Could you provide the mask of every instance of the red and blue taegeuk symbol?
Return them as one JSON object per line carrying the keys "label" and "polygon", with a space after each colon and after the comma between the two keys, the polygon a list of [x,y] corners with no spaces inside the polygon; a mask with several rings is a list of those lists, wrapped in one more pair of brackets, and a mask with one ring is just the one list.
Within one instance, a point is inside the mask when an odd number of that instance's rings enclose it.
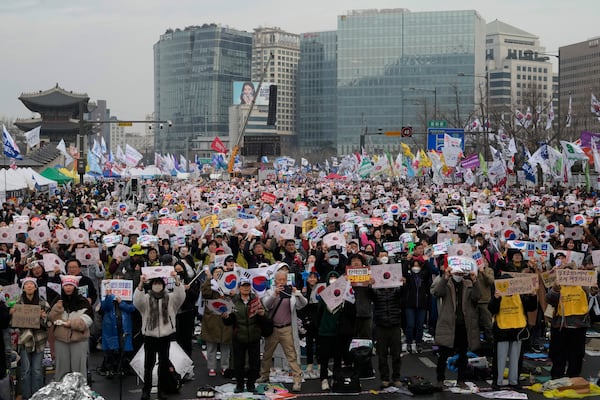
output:
{"label": "red and blue taegeuk symbol", "polygon": [[224,279],[224,285],[227,289],[231,290],[236,288],[237,286],[237,276],[234,274],[228,274]]}
{"label": "red and blue taegeuk symbol", "polygon": [[252,280],[252,286],[254,290],[260,293],[268,289],[269,285],[269,283],[268,279],[264,276],[254,276]]}
{"label": "red and blue taegeuk symbol", "polygon": [[228,308],[226,303],[219,301],[214,301],[212,304],[214,308],[217,312],[223,313],[227,312]]}

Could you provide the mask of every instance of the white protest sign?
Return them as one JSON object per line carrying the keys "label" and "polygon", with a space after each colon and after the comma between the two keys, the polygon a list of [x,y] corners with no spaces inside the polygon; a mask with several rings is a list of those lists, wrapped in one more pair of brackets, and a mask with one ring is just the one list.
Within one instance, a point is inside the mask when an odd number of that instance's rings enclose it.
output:
{"label": "white protest sign", "polygon": [[150,280],[154,278],[162,278],[169,277],[174,270],[174,266],[157,266],[155,267],[142,267],[142,275],[145,275],[147,280]]}
{"label": "white protest sign", "polygon": [[108,291],[116,296],[121,298],[122,300],[129,301],[133,300],[133,280],[109,279],[104,279],[101,284],[101,300],[105,299]]}
{"label": "white protest sign", "polygon": [[53,253],[43,253],[43,260],[44,270],[47,272],[54,272],[55,267],[59,267],[61,272],[64,274],[65,272],[65,262],[57,255]]}
{"label": "white protest sign", "polygon": [[391,255],[394,254],[401,253],[403,248],[403,242],[399,241],[396,241],[392,242],[384,242],[383,245],[384,249]]}
{"label": "white protest sign", "polygon": [[474,259],[469,257],[455,256],[449,256],[448,259],[448,266],[452,272],[459,272],[468,273],[472,272],[477,271],[477,267],[476,263]]}
{"label": "white protest sign", "polygon": [[97,265],[100,259],[99,256],[99,248],[95,247],[96,248],[76,248],[76,258],[80,261],[82,265]]}
{"label": "white protest sign", "polygon": [[371,287],[375,289],[384,288],[389,288],[398,287],[402,285],[401,279],[402,277],[402,267],[400,263],[396,264],[392,264],[378,265],[372,266],[371,271],[371,276],[374,281]]}
{"label": "white protest sign", "polygon": [[344,276],[342,276],[333,283],[321,291],[320,295],[322,299],[325,303],[327,307],[330,312],[335,313],[343,303],[345,298],[345,294],[347,287],[348,282]]}

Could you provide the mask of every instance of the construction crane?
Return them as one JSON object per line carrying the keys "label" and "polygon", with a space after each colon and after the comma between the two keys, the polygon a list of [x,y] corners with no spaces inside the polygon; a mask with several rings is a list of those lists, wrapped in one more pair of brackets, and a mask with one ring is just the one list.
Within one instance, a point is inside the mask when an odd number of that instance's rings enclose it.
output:
{"label": "construction crane", "polygon": [[269,67],[271,63],[274,58],[274,54],[270,52],[270,55],[264,66],[260,79],[259,83],[255,91],[255,94],[250,106],[249,110],[239,135],[231,153],[228,164],[228,173],[232,173],[234,168],[235,158],[238,154],[240,150],[240,144],[242,140],[257,98],[266,75]]}

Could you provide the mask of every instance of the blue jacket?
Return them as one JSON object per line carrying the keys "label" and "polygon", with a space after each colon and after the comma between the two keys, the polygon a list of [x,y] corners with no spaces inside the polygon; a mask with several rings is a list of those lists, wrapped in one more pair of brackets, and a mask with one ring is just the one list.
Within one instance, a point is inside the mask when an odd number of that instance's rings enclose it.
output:
{"label": "blue jacket", "polygon": [[[102,346],[103,350],[119,350],[119,338],[117,328],[117,312],[116,308],[117,304],[114,300],[115,296],[113,294],[105,296],[107,297],[101,302],[101,309],[103,313],[102,332]],[[135,311],[135,308],[131,302],[122,301],[118,306],[120,310],[123,333],[126,334],[124,344],[124,351],[133,351],[132,338],[132,330],[131,313]]]}

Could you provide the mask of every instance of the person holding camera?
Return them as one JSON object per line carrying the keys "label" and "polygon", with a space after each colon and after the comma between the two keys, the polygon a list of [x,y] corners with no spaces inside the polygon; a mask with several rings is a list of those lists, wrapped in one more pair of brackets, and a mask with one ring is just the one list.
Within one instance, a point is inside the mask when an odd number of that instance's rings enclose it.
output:
{"label": "person holding camera", "polygon": [[297,393],[301,391],[302,375],[302,371],[299,364],[299,355],[296,350],[299,341],[296,311],[306,306],[307,300],[297,288],[288,283],[288,275],[287,271],[279,269],[275,274],[274,287],[268,291],[263,300],[263,304],[273,320],[274,329],[272,335],[266,338],[261,369],[260,378],[255,382],[260,383],[269,382],[269,376],[273,361],[273,354],[278,344],[281,346],[293,374],[293,384],[292,391]]}

